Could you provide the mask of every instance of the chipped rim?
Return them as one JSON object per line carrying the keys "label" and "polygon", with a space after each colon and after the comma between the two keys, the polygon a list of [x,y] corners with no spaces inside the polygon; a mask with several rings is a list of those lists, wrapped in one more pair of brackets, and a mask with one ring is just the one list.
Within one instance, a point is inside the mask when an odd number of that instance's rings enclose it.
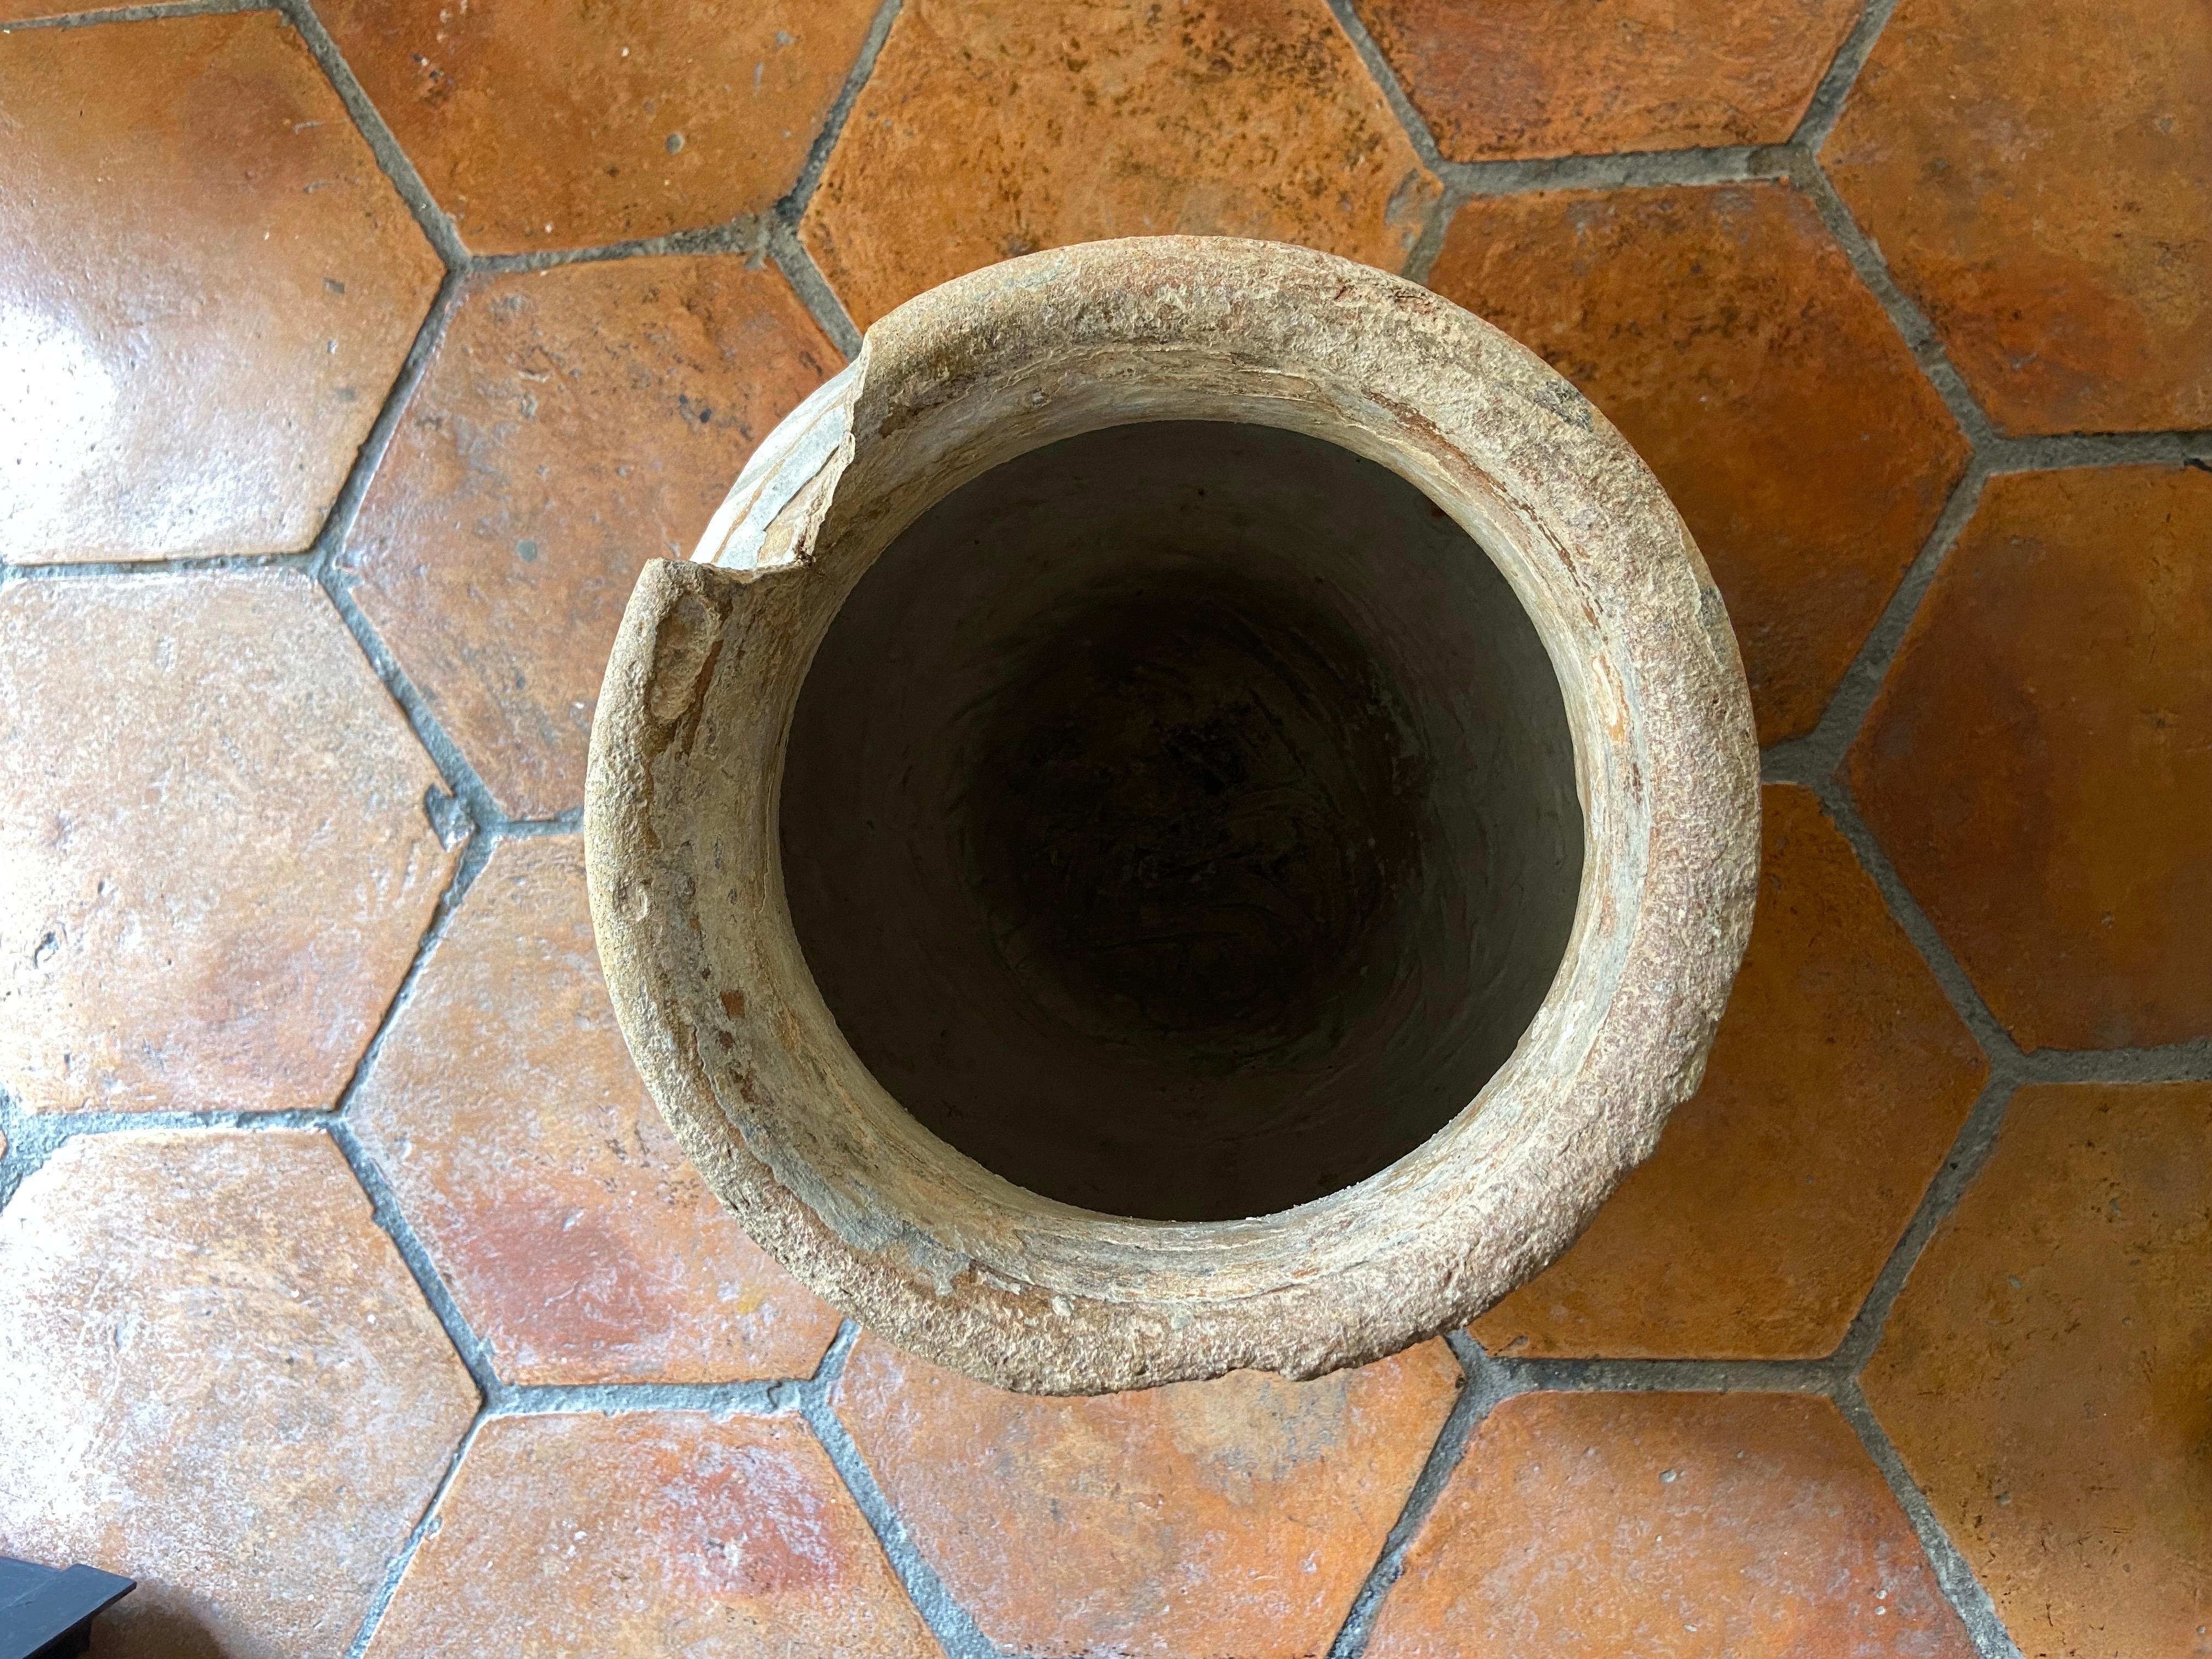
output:
{"label": "chipped rim", "polygon": [[[870,329],[859,357],[778,427],[745,468],[692,562],[648,563],[626,612],[595,718],[584,823],[591,902],[606,980],[639,1070],[697,1167],[762,1246],[822,1296],[915,1352],[1001,1386],[1051,1393],[1099,1393],[1257,1367],[1303,1377],[1381,1357],[1470,1319],[1555,1259],[1694,1088],[1748,933],[1758,867],[1757,752],[1742,666],[1721,599],[1677,513],[1632,447],[1565,380],[1500,331],[1420,287],[1333,256],[1278,244],[1179,236],[1079,245],[988,267],[908,301]],[[1463,1111],[1411,1153],[1356,1185],[1268,1217],[1193,1224],[1099,1215],[1017,1188],[939,1139],[901,1109],[850,1049],[805,967],[783,897],[776,822],[784,741],[815,648],[854,583],[908,523],[964,482],[1027,450],[1105,425],[1198,417],[1303,430],[1391,467],[1461,523],[1505,575],[1546,644],[1572,727],[1586,847],[1576,920],[1556,980],[1513,1053]]]}

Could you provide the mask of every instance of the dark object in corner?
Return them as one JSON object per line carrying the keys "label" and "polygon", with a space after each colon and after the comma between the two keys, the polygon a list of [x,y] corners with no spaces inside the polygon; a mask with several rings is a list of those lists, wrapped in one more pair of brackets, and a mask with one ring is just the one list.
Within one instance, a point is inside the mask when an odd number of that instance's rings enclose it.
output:
{"label": "dark object in corner", "polygon": [[82,1565],[55,1569],[0,1556],[0,1659],[67,1659],[87,1651],[94,1617],[133,1589],[136,1581]]}

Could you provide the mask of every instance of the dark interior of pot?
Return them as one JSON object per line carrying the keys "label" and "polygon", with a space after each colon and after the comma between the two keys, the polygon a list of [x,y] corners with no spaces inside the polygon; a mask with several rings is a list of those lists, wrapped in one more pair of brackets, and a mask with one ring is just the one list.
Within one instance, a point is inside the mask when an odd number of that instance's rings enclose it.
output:
{"label": "dark interior of pot", "polygon": [[1115,427],[1037,449],[968,483],[906,530],[848,595],[807,673],[791,732],[780,805],[784,880],[795,933],[829,1009],[872,1075],[925,1126],[997,1174],[1048,1197],[1120,1216],[1200,1222],[1273,1213],[1360,1182],[1410,1152],[1464,1109],[1515,1048],[1559,969],[1575,915],[1583,848],[1569,723],[1558,682],[1532,623],[1482,549],[1417,489],[1382,466],[1312,437],[1249,424],[1175,422]]}

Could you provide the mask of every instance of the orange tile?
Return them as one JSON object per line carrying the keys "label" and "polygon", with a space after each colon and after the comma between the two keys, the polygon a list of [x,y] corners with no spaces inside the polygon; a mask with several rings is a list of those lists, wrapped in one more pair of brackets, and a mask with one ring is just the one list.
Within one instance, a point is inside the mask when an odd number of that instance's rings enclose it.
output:
{"label": "orange tile", "polygon": [[1352,0],[1448,158],[1466,161],[1780,143],[1794,132],[1820,78],[1860,12],[1855,0],[1767,0],[1748,7],[1702,0],[1523,0],[1509,7],[1453,0]]}
{"label": "orange tile", "polygon": [[791,1416],[714,1418],[698,1412],[646,1412],[619,1416],[559,1414],[493,1418],[474,1439],[438,1511],[439,1528],[416,1553],[367,1652],[395,1659],[477,1659],[483,1655],[686,1655],[688,1659],[754,1659],[754,1656],[933,1659],[941,1652],[906,1598],[878,1544],[801,1420]]}
{"label": "orange tile", "polygon": [[0,932],[11,962],[9,994],[0,996],[0,1075],[32,1111],[300,1109],[331,1105],[404,975],[458,856],[441,843],[424,805],[442,781],[326,598],[304,574],[275,572],[18,581],[0,591],[0,798],[21,805],[0,821]]}
{"label": "orange tile", "polygon": [[1375,1659],[1480,1653],[1490,1659],[1972,1659],[1973,1644],[1940,1592],[1908,1522],[1832,1402],[1807,1395],[1551,1394],[1518,1395],[1499,1405],[1481,1425],[1406,1557],[1404,1573],[1383,1604],[1367,1654]]}
{"label": "orange tile", "polygon": [[629,6],[612,12],[587,0],[433,7],[362,0],[320,0],[316,8],[353,71],[467,246],[478,253],[595,246],[709,226],[767,210],[792,188],[830,107],[854,65],[879,0],[705,0],[679,7]]}
{"label": "orange tile", "polygon": [[1323,0],[1194,0],[1164,27],[1158,6],[1107,0],[1078,8],[1038,7],[1009,0],[906,0],[811,202],[799,234],[856,321],[864,326],[907,298],[947,279],[1012,256],[1086,240],[1172,233],[1236,235],[1304,243],[1390,270],[1401,266],[1439,193]]}
{"label": "orange tile", "polygon": [[842,361],[777,272],[729,257],[680,256],[584,264],[474,278],[465,292],[364,499],[342,558],[361,605],[415,684],[507,811],[547,817],[580,805],[590,722],[608,653],[640,563],[652,557],[686,557],[755,443]]}
{"label": "orange tile", "polygon": [[2203,938],[2212,894],[2212,678],[2204,668],[2212,626],[2212,474],[2192,468],[2130,467],[1996,477],[1925,599],[1848,762],[1852,787],[1881,843],[1996,1017],[2026,1048],[2158,1045],[2212,1036],[2212,959]]}
{"label": "orange tile", "polygon": [[1987,1063],[1812,792],[1789,785],[1766,789],[1759,905],[1749,948],[1717,1036],[1703,1086],[1669,1120],[1657,1153],[1625,1181],[1565,1257],[1476,1322],[1474,1334],[1494,1352],[1545,1356],[1813,1358],[1834,1351],[1942,1164],[1987,1074]]}
{"label": "orange tile", "polygon": [[2012,1099],[1991,1158],[1915,1267],[1863,1382],[1877,1416],[2025,1652],[2075,1659],[2203,1659],[2212,1653],[2212,1084],[2046,1085],[2023,1089]]}
{"label": "orange tile", "polygon": [[440,1480],[478,1403],[475,1389],[338,1152],[319,1130],[133,1132],[75,1138],[26,1180],[0,1223],[0,1553],[52,1562],[89,1561],[137,1578],[138,1588],[100,1621],[96,1650],[116,1659],[190,1659],[218,1654],[339,1656]]}
{"label": "orange tile", "polygon": [[504,842],[495,850],[418,978],[349,1115],[505,1380],[525,1384],[642,1381],[686,1382],[811,1375],[841,1321],[751,1243],[684,1157],[635,1073],[602,981],[585,897],[581,842],[565,836]]}
{"label": "orange tile", "polygon": [[1967,446],[1879,305],[1860,283],[1803,195],[1779,183],[1478,198],[1455,218],[1429,284],[1530,345],[1593,399],[1648,460],[1686,520],[1725,598],[1746,662],[1762,744],[1809,732],[1934,523],[1966,461]]}
{"label": "orange tile", "polygon": [[318,532],[395,378],[443,270],[298,37],[276,12],[261,11],[0,34],[0,109],[6,112],[9,186],[0,203],[0,449],[11,474],[0,486],[0,557],[19,562],[283,552],[305,548]]}
{"label": "orange tile", "polygon": [[928,1563],[987,1637],[1004,1648],[1066,1655],[1131,1656],[1236,1653],[1242,1659],[1283,1659],[1326,1651],[1397,1516],[1461,1384],[1461,1372],[1448,1350],[1435,1341],[1379,1364],[1298,1384],[1261,1372],[1091,1399],[1048,1399],[1005,1393],[933,1366],[865,1334],[852,1352],[836,1391],[836,1410]]}
{"label": "orange tile", "polygon": [[1886,27],[1820,156],[1824,167],[1905,289],[1926,310],[1954,362],[2001,430],[2025,433],[2212,427],[2212,336],[2205,299],[2212,277],[2212,14],[2197,0],[2121,0],[2093,8],[2048,8],[2024,0],[1905,0]]}

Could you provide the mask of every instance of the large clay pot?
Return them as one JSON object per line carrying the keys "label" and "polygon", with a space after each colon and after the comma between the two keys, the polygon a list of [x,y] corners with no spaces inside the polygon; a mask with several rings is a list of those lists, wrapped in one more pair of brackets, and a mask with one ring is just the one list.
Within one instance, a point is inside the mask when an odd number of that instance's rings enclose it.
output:
{"label": "large clay pot", "polygon": [[598,708],[586,812],[592,902],[606,977],[638,1066],[694,1162],[757,1240],[824,1297],[918,1353],[1006,1387],[1098,1392],[1262,1366],[1302,1377],[1383,1355],[1468,1319],[1554,1259],[1695,1085],[1749,927],[1756,878],[1757,758],[1742,667],[1722,602],[1676,513],[1633,451],[1568,383],[1498,331],[1418,286],[1316,252],[1248,241],[1165,238],[1099,243],[1028,257],[943,285],[878,321],[857,359],[764,441],[692,562],[648,564],[630,602]]}

